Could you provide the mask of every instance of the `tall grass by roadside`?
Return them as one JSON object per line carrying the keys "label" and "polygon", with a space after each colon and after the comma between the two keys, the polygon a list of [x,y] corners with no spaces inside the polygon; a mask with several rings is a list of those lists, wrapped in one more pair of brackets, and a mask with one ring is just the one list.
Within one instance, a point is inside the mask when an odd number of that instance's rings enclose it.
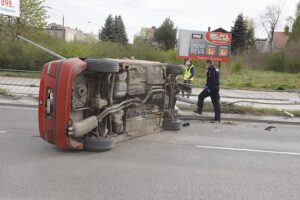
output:
{"label": "tall grass by roadside", "polygon": [[[181,63],[182,61],[176,59],[176,50],[168,51],[164,51],[148,46],[120,45],[120,44],[105,42],[94,42],[90,43],[81,41],[66,42],[55,38],[49,37],[36,39],[33,41],[67,58],[78,57],[113,58],[131,58],[132,56],[138,59],[158,61],[162,62]],[[0,68],[5,69],[39,70],[41,70],[43,64],[55,59],[55,58],[37,48],[18,40],[10,41],[0,41]]]}
{"label": "tall grass by roadside", "polygon": [[[274,90],[295,89],[300,88],[300,42],[290,42],[286,49],[270,54],[262,54],[253,49],[245,55],[239,56],[238,55],[232,56],[230,63],[221,63],[221,83],[223,87],[228,88],[251,89],[270,89]],[[176,50],[163,51],[148,45],[122,45],[113,43],[94,41],[82,41],[66,42],[56,38],[51,37],[46,34],[33,37],[27,36],[28,38],[45,47],[67,58],[76,57],[115,58],[128,58],[135,57],[135,59],[150,60],[170,63],[183,64],[183,60],[176,60]],[[33,70],[39,71],[44,64],[55,59],[55,58],[39,49],[19,40],[4,40],[0,40],[0,68],[5,69],[10,69]],[[196,76],[194,84],[201,87],[205,84],[206,74],[205,65],[205,61],[194,61],[194,65],[196,69]]]}

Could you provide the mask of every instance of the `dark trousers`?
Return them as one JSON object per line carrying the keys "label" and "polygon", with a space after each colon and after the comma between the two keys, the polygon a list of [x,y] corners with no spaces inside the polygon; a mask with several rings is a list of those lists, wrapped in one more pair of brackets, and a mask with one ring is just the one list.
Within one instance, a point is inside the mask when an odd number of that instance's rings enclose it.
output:
{"label": "dark trousers", "polygon": [[221,109],[220,100],[220,96],[219,92],[214,92],[210,93],[205,89],[199,94],[198,99],[198,109],[200,113],[202,113],[204,101],[204,99],[210,96],[213,104],[215,114],[215,118],[216,120],[220,120],[221,118]]}

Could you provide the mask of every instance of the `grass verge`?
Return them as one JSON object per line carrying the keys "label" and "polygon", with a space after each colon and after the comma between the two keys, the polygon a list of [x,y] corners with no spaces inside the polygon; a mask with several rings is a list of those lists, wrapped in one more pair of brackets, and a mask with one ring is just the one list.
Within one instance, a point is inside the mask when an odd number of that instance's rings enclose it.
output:
{"label": "grass verge", "polygon": [[[290,74],[292,73],[283,73],[270,71],[256,70],[251,70],[245,69],[238,73],[230,73],[225,69],[221,69],[221,88],[244,89],[267,90],[291,90],[300,88],[300,74],[298,73]],[[196,87],[204,87],[206,79],[205,73],[202,69],[201,71],[197,73],[193,83]]]}
{"label": "grass verge", "polygon": [[[282,111],[276,109],[264,108],[256,108],[248,106],[240,106],[234,105],[222,104],[222,113],[228,113],[245,115],[248,114],[260,116],[265,115],[282,116],[286,116],[286,114]],[[196,107],[192,106],[194,105],[178,104],[177,107],[183,110],[192,110]],[[209,103],[205,103],[204,106],[203,111],[206,112],[213,112],[213,106]],[[287,111],[290,113],[294,114],[295,117],[300,117],[300,110],[294,110],[292,111]]]}
{"label": "grass verge", "polygon": [[41,74],[36,72],[4,72],[6,71],[2,72],[4,71],[0,72],[0,76],[13,77],[31,78],[40,78]]}
{"label": "grass verge", "polygon": [[5,89],[1,88],[0,89],[0,94],[7,94],[7,91]]}

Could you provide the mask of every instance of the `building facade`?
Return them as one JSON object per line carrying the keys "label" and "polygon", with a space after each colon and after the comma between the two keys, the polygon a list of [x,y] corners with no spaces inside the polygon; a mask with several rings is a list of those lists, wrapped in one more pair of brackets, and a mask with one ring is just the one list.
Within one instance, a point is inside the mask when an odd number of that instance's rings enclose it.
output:
{"label": "building facade", "polygon": [[85,36],[84,37],[84,33],[80,30],[76,28],[77,29],[75,29],[68,27],[61,27],[63,26],[55,23],[51,23],[50,25],[49,23],[46,29],[47,32],[50,33],[51,36],[59,38],[64,40],[68,42],[74,41],[77,40],[83,40]]}

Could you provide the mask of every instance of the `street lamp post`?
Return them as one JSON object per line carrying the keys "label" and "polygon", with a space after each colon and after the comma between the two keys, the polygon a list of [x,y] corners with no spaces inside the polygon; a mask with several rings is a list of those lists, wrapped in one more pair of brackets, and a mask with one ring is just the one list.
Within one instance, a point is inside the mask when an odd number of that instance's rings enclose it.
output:
{"label": "street lamp post", "polygon": [[88,21],[89,24],[93,24],[98,26],[100,28],[102,26],[96,23],[94,23],[90,21]]}
{"label": "street lamp post", "polygon": [[98,24],[90,21],[88,21],[89,24],[93,24],[97,26],[98,28],[99,26],[98,33],[98,38],[100,41],[100,37],[99,34],[100,36],[101,25]]}
{"label": "street lamp post", "polygon": [[48,6],[45,6],[45,8],[46,8],[58,11],[59,12],[62,14],[62,24],[63,38],[65,41],[65,32],[64,17],[64,12],[62,10]]}
{"label": "street lamp post", "polygon": [[90,24],[96,25],[99,29],[98,30],[98,37],[100,40],[100,36],[99,36],[101,28],[101,25],[100,25],[96,23],[94,23],[90,21],[87,22]]}

